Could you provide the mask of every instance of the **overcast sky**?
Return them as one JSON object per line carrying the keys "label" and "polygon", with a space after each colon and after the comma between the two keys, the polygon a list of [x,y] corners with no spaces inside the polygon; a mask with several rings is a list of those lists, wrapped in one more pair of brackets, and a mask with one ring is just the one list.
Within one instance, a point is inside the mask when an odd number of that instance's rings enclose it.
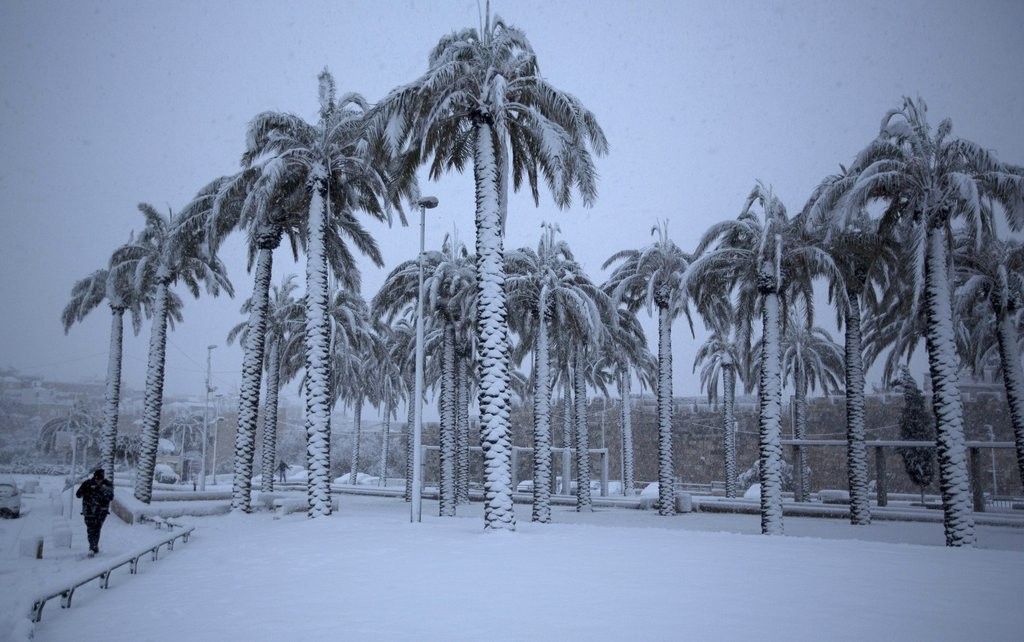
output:
{"label": "overcast sky", "polygon": [[[595,281],[606,279],[599,266],[615,251],[647,245],[654,222],[668,218],[671,238],[688,251],[711,223],[736,216],[756,179],[772,185],[792,214],[801,208],[814,186],[874,138],[883,114],[907,95],[926,99],[933,125],[950,116],[956,134],[995,150],[1003,160],[1024,164],[1023,3],[1018,0],[977,2],[656,2],[580,0],[557,2],[539,1],[495,2],[495,12],[527,33],[547,80],[579,97],[596,115],[610,142],[610,154],[596,162],[601,176],[596,207],[558,211],[545,196],[537,209],[526,196],[512,199],[506,247],[536,246],[542,221],[555,221]],[[444,33],[479,24],[476,1],[187,2],[3,0],[0,14],[0,365],[65,380],[103,380],[106,368],[110,313],[104,305],[65,337],[59,317],[74,281],[105,265],[112,250],[142,225],[138,202],[178,210],[209,180],[237,170],[247,124],[259,111],[278,110],[316,119],[318,71],[328,66],[342,91],[358,91],[372,102],[425,71],[428,52]],[[242,352],[224,341],[252,287],[241,238],[236,235],[221,254],[236,289],[236,299],[186,298],[185,320],[168,338],[166,391],[201,395],[207,344],[214,344],[214,383],[223,390],[236,389]],[[453,227],[473,247],[473,189],[471,172],[422,186],[441,201],[430,217],[426,245],[434,248]],[[413,227],[373,225],[389,268],[417,252],[418,231]],[[676,394],[697,394],[699,384],[691,371],[695,343],[682,321],[674,332]],[[137,338],[126,332],[123,382],[139,390],[144,384],[148,323]],[[282,249],[275,257],[275,284],[287,273],[305,273]],[[387,272],[365,268],[363,296],[373,296]],[[831,326],[832,313],[822,310],[821,324]],[[646,324],[653,349],[655,323]]]}

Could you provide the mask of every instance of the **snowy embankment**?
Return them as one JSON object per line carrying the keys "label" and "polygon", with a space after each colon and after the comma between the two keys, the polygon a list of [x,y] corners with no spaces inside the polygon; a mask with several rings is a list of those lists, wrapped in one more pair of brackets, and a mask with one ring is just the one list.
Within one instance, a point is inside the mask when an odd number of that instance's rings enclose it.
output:
{"label": "snowy embankment", "polygon": [[521,521],[515,533],[483,533],[481,505],[458,508],[464,518],[438,519],[436,502],[425,502],[422,524],[409,524],[409,506],[399,499],[343,496],[339,513],[321,519],[263,513],[188,518],[198,528],[187,546],[135,577],[113,580],[110,591],[82,591],[72,609],[50,611],[35,628],[35,640],[108,640],[113,626],[139,640],[175,640],[186,630],[192,641],[239,639],[506,640],[859,639],[1018,640],[1024,621],[1018,598],[1024,575],[1021,529],[1008,529],[1014,550],[961,549],[823,537],[854,537],[941,542],[941,526],[890,522],[860,528],[823,519],[787,519],[787,532],[815,535],[771,537],[711,531],[758,526],[756,518],[740,515],[682,515],[662,518],[650,511],[604,510],[582,515],[566,509],[553,510],[554,524],[543,526]]}

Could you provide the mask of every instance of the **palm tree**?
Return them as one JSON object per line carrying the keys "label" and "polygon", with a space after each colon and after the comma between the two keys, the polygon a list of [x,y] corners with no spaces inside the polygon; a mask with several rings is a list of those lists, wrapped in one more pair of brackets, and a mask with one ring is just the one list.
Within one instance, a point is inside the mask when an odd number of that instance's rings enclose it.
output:
{"label": "palm tree", "polygon": [[[89,455],[89,450],[95,446],[102,437],[103,424],[97,417],[96,409],[89,404],[79,401],[75,401],[68,410],[66,415],[53,418],[41,426],[37,441],[39,450],[43,452],[54,452],[59,446],[58,437],[62,434],[70,433],[75,442],[71,447],[75,449],[82,445],[81,458],[75,465],[84,463]],[[76,470],[70,470],[72,478],[76,475]]]}
{"label": "palm tree", "polygon": [[463,318],[456,331],[455,357],[457,373],[456,462],[456,503],[461,506],[469,503],[470,454],[469,437],[470,426],[469,411],[476,385],[476,380],[473,374],[472,361],[475,354],[475,345],[473,329],[475,317],[471,314]]}
{"label": "palm tree", "polygon": [[465,29],[443,37],[429,56],[427,72],[411,84],[396,90],[383,102],[381,113],[393,149],[413,148],[412,163],[430,161],[430,178],[437,179],[446,169],[461,171],[472,158],[476,196],[476,248],[479,294],[477,311],[478,359],[480,374],[479,400],[484,457],[485,529],[515,529],[511,482],[511,463],[509,346],[504,284],[503,242],[509,173],[517,190],[526,178],[536,203],[539,199],[538,182],[543,175],[559,208],[569,207],[575,187],[586,206],[595,200],[597,179],[590,152],[605,154],[608,144],[593,115],[575,97],[553,87],[540,74],[535,53],[524,33],[496,17],[492,19],[488,11],[481,29]]}
{"label": "palm tree", "polygon": [[[865,440],[865,371],[874,359],[865,357],[862,327],[862,304],[877,310],[880,306],[877,293],[882,292],[894,301],[901,299],[894,291],[874,286],[895,274],[897,253],[893,237],[880,229],[880,219],[873,219],[863,210],[849,217],[838,214],[838,199],[857,177],[842,165],[839,174],[827,177],[815,190],[804,209],[803,217],[811,232],[819,236],[821,247],[829,253],[838,270],[839,279],[829,284],[829,297],[836,307],[838,326],[844,329],[844,343],[848,486],[850,494],[850,522],[855,525],[867,525],[871,520]],[[899,350],[889,353],[899,359]]]}
{"label": "palm tree", "polygon": [[[301,222],[307,247],[306,320],[306,405],[307,453],[309,476],[307,491],[310,517],[330,515],[331,509],[329,489],[330,457],[330,371],[331,329],[328,317],[329,294],[327,277],[330,253],[351,257],[346,238],[379,266],[382,262],[376,243],[355,219],[352,212],[359,209],[375,219],[391,221],[391,208],[400,206],[400,195],[409,187],[405,180],[392,181],[381,155],[383,147],[369,143],[373,134],[365,117],[368,106],[361,96],[351,93],[336,101],[334,79],[326,69],[319,75],[319,120],[313,125],[294,115],[271,112],[260,113],[251,123],[243,163],[250,167],[259,166],[268,183],[267,194],[287,195],[294,193],[290,186],[300,184],[305,186],[304,200],[307,211]],[[333,205],[336,198],[342,203],[341,207]]]}
{"label": "palm tree", "polygon": [[[406,502],[411,501],[412,491],[413,441],[412,434],[415,410],[414,396],[415,380],[415,324],[405,318],[390,321],[389,342],[390,360],[398,369],[401,376],[402,394],[406,401],[406,420],[403,432],[405,439],[405,487],[404,498]],[[371,307],[371,316],[378,321],[382,321],[383,312],[375,307]]]}
{"label": "palm tree", "polygon": [[149,204],[140,204],[139,208],[147,224],[138,236],[115,253],[117,266],[134,276],[133,288],[143,291],[154,287],[152,321],[144,402],[142,443],[134,494],[138,500],[148,504],[152,495],[152,485],[157,453],[163,396],[163,387],[168,320],[170,315],[171,285],[182,281],[194,297],[198,298],[201,283],[209,294],[216,296],[222,289],[233,297],[233,288],[219,259],[207,253],[204,238],[209,207],[201,199],[189,204],[177,217],[171,212],[165,217]]}
{"label": "palm tree", "polygon": [[[533,502],[532,521],[550,523],[551,457],[551,413],[552,375],[550,371],[551,354],[549,348],[550,327],[554,327],[569,335],[561,338],[584,343],[590,337],[598,336],[602,324],[600,304],[608,298],[586,276],[565,241],[556,239],[557,225],[545,224],[537,249],[521,248],[506,255],[507,286],[510,309],[515,310],[513,328],[523,337],[522,346],[532,348],[534,389],[533,402],[534,418],[533,435],[534,449]],[[578,461],[590,455],[577,453]]]}
{"label": "palm tree", "polygon": [[[971,311],[987,309],[988,315],[977,319],[977,329],[974,334],[989,338],[988,346],[997,345],[1002,374],[1014,432],[1019,475],[1024,484],[1024,369],[1021,364],[1020,337],[1017,322],[1020,310],[1024,308],[1024,245],[1019,241],[1001,241],[988,230],[977,241],[966,234],[957,235],[954,248],[958,276],[956,298],[962,316],[969,316]],[[977,350],[972,363],[976,372],[985,361],[991,350]],[[994,333],[996,341],[990,341]]]}
{"label": "palm tree", "polygon": [[632,378],[636,376],[642,388],[654,387],[657,374],[657,361],[648,349],[646,336],[635,313],[618,306],[615,310],[614,321],[606,326],[607,334],[606,339],[601,345],[596,367],[614,382],[620,399],[621,440],[622,460],[623,494],[628,497],[635,495],[635,484],[631,397]]}
{"label": "palm tree", "polygon": [[374,353],[374,383],[377,390],[375,396],[379,399],[383,413],[383,424],[380,466],[379,485],[387,485],[387,468],[391,422],[393,418],[397,418],[397,407],[405,395],[404,385],[400,361],[396,360],[393,350],[393,333],[391,327],[381,325],[378,329],[378,333],[381,338],[379,345],[379,350]]}
{"label": "palm tree", "polygon": [[[304,186],[293,181],[286,189],[275,183],[273,172],[262,172],[260,165],[244,169],[234,176],[221,178],[212,182],[204,192],[210,201],[212,210],[208,225],[207,236],[211,250],[216,251],[226,235],[233,229],[244,229],[248,237],[248,270],[254,273],[253,294],[242,309],[248,316],[246,331],[242,333],[243,357],[235,447],[232,510],[242,512],[250,512],[251,477],[255,452],[255,439],[258,416],[261,376],[266,364],[265,359],[273,254],[284,236],[288,235],[294,258],[298,259],[299,230],[297,226],[302,212],[301,196],[306,192]],[[263,472],[263,486],[273,486],[273,475]]]}
{"label": "palm tree", "polygon": [[689,293],[681,284],[694,256],[681,250],[668,236],[667,221],[651,229],[652,235],[657,235],[656,242],[640,250],[623,250],[611,256],[601,267],[606,268],[617,262],[621,262],[613,271],[605,287],[616,301],[622,301],[630,311],[635,312],[644,306],[650,315],[653,307],[657,307],[659,332],[658,347],[658,457],[659,515],[671,515],[675,513],[674,482],[672,454],[672,435],[673,415],[671,327],[673,320],[685,314],[692,330],[692,321],[688,307]]}
{"label": "palm tree", "polygon": [[759,311],[762,321],[760,369],[757,384],[759,400],[759,452],[761,495],[761,528],[763,534],[783,534],[782,502],[781,411],[782,373],[780,357],[781,319],[790,301],[798,296],[807,301],[811,299],[811,277],[821,273],[832,275],[834,267],[826,254],[809,243],[801,234],[802,223],[790,221],[783,204],[770,189],[758,182],[750,193],[738,218],[713,225],[706,231],[697,248],[697,257],[683,277],[681,287],[694,286],[696,299],[701,302],[712,301],[722,292],[736,292],[737,335],[741,345],[749,345],[753,321]]}
{"label": "palm tree", "polygon": [[937,449],[947,546],[973,545],[975,539],[966,456],[962,407],[958,378],[958,360],[951,294],[949,250],[953,220],[962,219],[972,228],[992,227],[992,209],[984,206],[989,201],[1000,202],[1012,230],[1024,229],[1024,168],[999,162],[994,154],[967,140],[951,137],[952,122],[944,119],[934,131],[928,123],[925,101],[905,98],[901,108],[888,111],[883,120],[878,137],[858,155],[850,171],[858,176],[844,196],[844,212],[857,212],[874,199],[889,202],[882,223],[897,228],[912,250],[913,306],[924,298],[929,366],[933,387],[933,404],[937,425]]}
{"label": "palm tree", "polygon": [[[446,234],[440,251],[425,252],[422,257],[424,277],[424,312],[431,315],[441,334],[440,356],[441,368],[439,405],[440,415],[440,516],[454,516],[457,502],[456,494],[458,461],[457,435],[458,393],[459,382],[456,349],[460,326],[472,317],[472,310],[475,305],[476,286],[475,259],[455,236]],[[418,296],[420,260],[403,262],[390,273],[380,291],[373,300],[373,307],[391,319],[399,313],[413,307]]]}
{"label": "palm tree", "polygon": [[[813,325],[813,309],[805,305],[791,305],[782,333],[780,359],[783,385],[792,383],[794,392],[793,399],[793,424],[794,438],[799,440],[806,439],[806,415],[807,393],[819,386],[826,395],[831,390],[840,390],[839,380],[844,368],[844,354],[826,329]],[[806,501],[809,490],[809,471],[805,448],[799,445],[795,469],[796,499],[800,502]],[[754,346],[753,355],[764,354],[760,342]],[[760,364],[755,356],[754,369],[760,370]]]}
{"label": "palm tree", "polygon": [[352,435],[353,445],[350,466],[349,483],[358,485],[358,474],[362,420],[362,412],[367,402],[376,407],[379,401],[376,394],[374,364],[384,347],[369,314],[369,306],[359,294],[347,289],[341,289],[336,293],[329,310],[329,316],[332,322],[331,380],[330,391],[331,407],[339,400],[351,405],[353,410]]}
{"label": "palm tree", "polygon": [[[261,464],[262,475],[261,490],[265,492],[273,492],[276,463],[276,436],[278,413],[278,394],[284,382],[282,375],[282,351],[293,333],[303,324],[304,306],[293,295],[297,287],[295,275],[288,275],[279,286],[271,286],[264,325],[266,334],[264,368],[266,375],[266,398],[264,404],[264,425]],[[247,335],[252,326],[252,299],[248,299],[242,307],[242,314],[249,314],[249,321],[238,324],[228,333],[227,342],[232,343],[237,336],[248,346]],[[236,466],[245,455],[235,451]],[[251,467],[240,474],[251,474]]]}
{"label": "palm tree", "polygon": [[742,357],[736,344],[732,339],[734,310],[731,305],[723,305],[720,312],[705,320],[710,323],[710,333],[704,343],[698,348],[693,367],[694,371],[701,365],[700,380],[702,389],[706,389],[709,403],[718,402],[718,381],[721,376],[723,399],[723,437],[725,492],[727,498],[737,497],[736,438],[735,394],[737,378],[745,379]]}
{"label": "palm tree", "polygon": [[[82,321],[87,314],[106,300],[112,313],[110,342],[106,383],[103,428],[100,440],[102,456],[101,465],[107,472],[108,478],[113,479],[114,475],[122,364],[123,328],[123,319],[125,311],[131,312],[132,327],[136,336],[141,328],[142,308],[151,303],[145,299],[146,293],[132,290],[131,275],[111,264],[108,268],[98,270],[73,284],[70,299],[62,313],[62,321],[66,335],[74,323]],[[176,296],[168,301],[171,305],[170,318],[180,318],[181,301]]]}

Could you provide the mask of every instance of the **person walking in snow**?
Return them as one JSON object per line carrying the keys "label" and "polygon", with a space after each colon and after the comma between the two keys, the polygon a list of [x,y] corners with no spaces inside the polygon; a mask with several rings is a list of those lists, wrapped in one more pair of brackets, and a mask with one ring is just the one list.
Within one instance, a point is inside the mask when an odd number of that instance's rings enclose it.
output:
{"label": "person walking in snow", "polygon": [[82,498],[82,512],[87,530],[87,534],[89,546],[89,557],[94,556],[98,551],[98,544],[102,526],[109,512],[109,506],[114,496],[113,482],[105,478],[103,468],[95,469],[93,476],[82,483],[76,492],[76,497]]}
{"label": "person walking in snow", "polygon": [[280,482],[287,482],[287,474],[289,466],[286,462],[282,460],[278,465],[279,479]]}

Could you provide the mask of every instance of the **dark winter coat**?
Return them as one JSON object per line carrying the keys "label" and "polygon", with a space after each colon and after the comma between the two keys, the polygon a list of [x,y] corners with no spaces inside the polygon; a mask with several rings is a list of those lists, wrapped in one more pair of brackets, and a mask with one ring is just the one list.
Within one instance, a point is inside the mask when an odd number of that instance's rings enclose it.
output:
{"label": "dark winter coat", "polygon": [[75,495],[82,499],[83,515],[92,516],[106,515],[109,510],[109,506],[114,496],[114,490],[112,482],[106,479],[98,481],[94,478],[90,478],[81,484]]}

